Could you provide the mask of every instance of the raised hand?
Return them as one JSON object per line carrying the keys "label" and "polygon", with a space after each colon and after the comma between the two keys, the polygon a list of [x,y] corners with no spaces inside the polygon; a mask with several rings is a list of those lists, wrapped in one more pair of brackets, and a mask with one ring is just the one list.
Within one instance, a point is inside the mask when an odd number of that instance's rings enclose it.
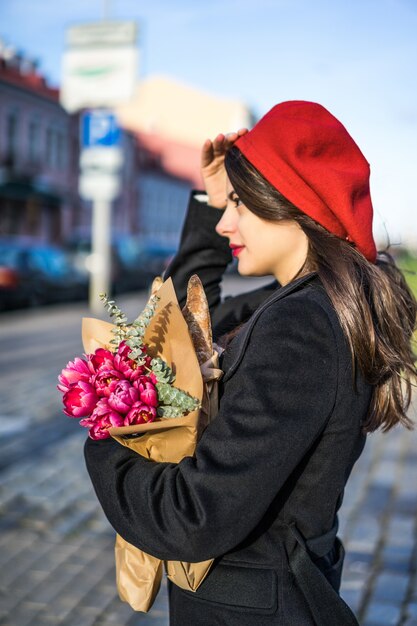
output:
{"label": "raised hand", "polygon": [[210,205],[217,208],[222,209],[226,207],[226,171],[224,165],[224,161],[227,151],[231,148],[238,138],[247,133],[249,129],[243,128],[235,132],[224,134],[220,134],[213,140],[207,139],[203,145],[201,156],[201,170]]}

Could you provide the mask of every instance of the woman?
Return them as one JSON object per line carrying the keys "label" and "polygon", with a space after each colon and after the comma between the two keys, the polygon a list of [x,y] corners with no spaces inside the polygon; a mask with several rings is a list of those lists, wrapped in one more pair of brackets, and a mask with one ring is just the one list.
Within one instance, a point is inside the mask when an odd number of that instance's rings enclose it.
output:
{"label": "woman", "polygon": [[[169,270],[181,299],[185,297],[186,279],[196,271],[204,282],[212,312],[216,338],[226,346],[220,363],[224,373],[219,414],[204,432],[194,455],[177,464],[148,462],[112,440],[87,441],[85,450],[88,469],[101,504],[112,525],[127,541],[162,559],[198,561],[216,557],[215,565],[196,593],[184,591],[169,582],[171,625],[284,626],[345,626],[358,623],[338,594],[344,550],[336,536],[338,511],[349,474],[365,445],[366,433],[381,428],[386,431],[398,423],[411,427],[407,414],[412,378],[416,375],[410,344],[416,317],[416,302],[388,254],[377,255],[373,238],[368,164],[345,128],[326,109],[314,103],[294,101],[276,105],[249,133],[245,130],[204,143],[202,167],[209,201],[194,193],[187,215],[179,251]],[[273,275],[277,282],[267,287],[221,304],[219,285],[232,249],[242,275]]]}

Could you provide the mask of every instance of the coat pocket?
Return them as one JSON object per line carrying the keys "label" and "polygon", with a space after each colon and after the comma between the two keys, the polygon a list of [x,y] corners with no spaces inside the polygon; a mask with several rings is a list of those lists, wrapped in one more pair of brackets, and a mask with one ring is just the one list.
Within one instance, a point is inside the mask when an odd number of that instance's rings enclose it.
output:
{"label": "coat pocket", "polygon": [[278,586],[277,575],[274,570],[244,564],[221,561],[214,565],[206,578],[196,592],[183,592],[195,599],[238,611],[253,612],[264,614],[272,614],[277,610],[278,598]]}

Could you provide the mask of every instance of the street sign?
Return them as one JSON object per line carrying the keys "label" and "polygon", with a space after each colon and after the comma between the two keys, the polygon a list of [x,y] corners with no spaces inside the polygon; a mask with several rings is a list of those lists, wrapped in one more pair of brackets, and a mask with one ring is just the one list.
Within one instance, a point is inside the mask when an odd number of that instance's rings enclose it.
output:
{"label": "street sign", "polygon": [[115,146],[119,144],[121,135],[119,125],[118,127],[116,116],[111,112],[100,110],[95,110],[83,114],[81,125],[81,143],[84,148],[98,146]]}
{"label": "street sign", "polygon": [[117,174],[109,172],[92,170],[86,170],[81,173],[79,179],[79,191],[80,195],[83,199],[109,203],[116,199],[120,192],[121,188],[120,176]]}
{"label": "street sign", "polygon": [[[70,113],[85,109],[95,109],[112,108],[131,99],[136,85],[138,69],[137,28],[134,21],[103,21],[71,27],[67,32],[67,49],[63,58],[63,71],[60,103]],[[110,255],[111,202],[120,194],[121,184],[120,170],[123,160],[120,144],[120,135],[115,116],[108,111],[94,110],[83,116],[81,128],[81,143],[79,193],[84,199],[93,201],[92,222],[92,253],[98,261],[91,270],[89,306],[95,311],[100,304],[99,297],[100,292],[110,293]]]}
{"label": "street sign", "polygon": [[88,47],[92,45],[108,46],[121,45],[136,45],[137,37],[137,25],[134,21],[114,20],[106,20],[104,21],[80,24],[69,28],[66,33],[67,39],[67,44],[71,47]]}
{"label": "street sign", "polygon": [[80,167],[82,171],[93,169],[113,173],[120,171],[123,164],[123,153],[120,147],[106,147],[99,146],[83,149],[80,154]]}
{"label": "street sign", "polygon": [[60,101],[63,107],[69,112],[74,112],[81,109],[107,106],[111,107],[129,101],[133,95],[136,84],[138,72],[137,26],[135,22],[127,21],[103,22],[83,24],[69,28],[67,32],[67,49],[63,56],[62,69],[62,82],[60,94]]}
{"label": "street sign", "polygon": [[87,200],[111,202],[120,194],[120,180],[119,173],[123,164],[123,153],[120,146],[121,132],[114,114],[106,110],[95,110],[84,113],[81,119],[81,143],[83,148],[80,154],[80,168],[79,191],[81,196]]}

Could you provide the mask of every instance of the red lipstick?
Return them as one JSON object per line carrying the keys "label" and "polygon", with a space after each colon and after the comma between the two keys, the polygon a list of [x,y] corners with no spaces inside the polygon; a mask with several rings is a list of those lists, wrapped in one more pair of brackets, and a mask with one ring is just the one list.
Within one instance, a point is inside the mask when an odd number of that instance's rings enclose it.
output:
{"label": "red lipstick", "polygon": [[245,246],[242,246],[234,244],[230,244],[230,248],[232,249],[232,255],[235,257],[237,257],[241,251]]}

